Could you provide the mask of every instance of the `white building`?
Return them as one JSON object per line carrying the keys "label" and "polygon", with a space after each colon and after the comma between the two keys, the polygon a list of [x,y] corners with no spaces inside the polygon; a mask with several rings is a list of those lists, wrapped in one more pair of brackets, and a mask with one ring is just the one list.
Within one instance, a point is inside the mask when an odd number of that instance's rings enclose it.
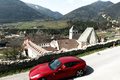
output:
{"label": "white building", "polygon": [[76,26],[72,26],[69,31],[69,39],[73,39],[73,36],[78,33],[78,30],[74,27]]}
{"label": "white building", "polygon": [[[93,27],[88,27],[80,36],[78,40],[79,43],[80,41],[81,45],[83,45],[84,47],[84,45],[95,44],[99,42],[98,36],[97,35]],[[81,47],[82,47],[83,46],[81,46]]]}

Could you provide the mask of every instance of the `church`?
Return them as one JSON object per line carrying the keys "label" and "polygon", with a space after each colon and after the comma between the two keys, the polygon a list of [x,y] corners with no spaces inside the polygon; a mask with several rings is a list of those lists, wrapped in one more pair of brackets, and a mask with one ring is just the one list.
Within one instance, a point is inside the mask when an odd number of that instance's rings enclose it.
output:
{"label": "church", "polygon": [[79,47],[77,48],[82,48],[84,46],[92,44],[95,44],[99,42],[99,39],[93,27],[89,27],[81,34],[79,34],[77,28],[76,30],[75,26],[74,27],[73,25],[69,31],[69,39],[76,39],[79,44]]}

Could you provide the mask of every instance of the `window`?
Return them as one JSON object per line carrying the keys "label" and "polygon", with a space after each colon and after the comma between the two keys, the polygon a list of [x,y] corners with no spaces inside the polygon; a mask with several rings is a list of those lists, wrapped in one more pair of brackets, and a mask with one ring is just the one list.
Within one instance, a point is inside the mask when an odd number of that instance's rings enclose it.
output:
{"label": "window", "polygon": [[78,62],[71,62],[71,67],[75,66],[76,65],[80,63]]}
{"label": "window", "polygon": [[62,64],[59,59],[57,59],[49,63],[49,67],[53,70],[55,70],[58,66]]}
{"label": "window", "polygon": [[68,62],[70,63],[66,63],[61,66],[62,70],[63,69],[75,66],[76,65],[80,63],[78,62]]}

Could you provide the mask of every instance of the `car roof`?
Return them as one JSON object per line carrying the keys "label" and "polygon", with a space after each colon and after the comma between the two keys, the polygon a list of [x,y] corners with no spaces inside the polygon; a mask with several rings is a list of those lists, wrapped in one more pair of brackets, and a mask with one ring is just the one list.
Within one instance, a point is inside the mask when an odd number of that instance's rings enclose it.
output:
{"label": "car roof", "polygon": [[72,56],[68,56],[66,57],[60,57],[59,59],[63,64],[68,62],[79,61],[80,61],[79,58]]}

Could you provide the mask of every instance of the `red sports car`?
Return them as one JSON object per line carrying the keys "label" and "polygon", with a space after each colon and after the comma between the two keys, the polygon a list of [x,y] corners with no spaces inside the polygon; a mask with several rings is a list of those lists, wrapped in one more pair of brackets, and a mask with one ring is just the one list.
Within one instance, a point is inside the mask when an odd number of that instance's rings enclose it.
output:
{"label": "red sports car", "polygon": [[38,65],[31,70],[29,74],[29,76],[30,80],[56,80],[65,78],[75,76],[81,76],[85,73],[83,72],[86,72],[86,63],[83,59],[71,56],[67,56],[69,57],[61,57],[52,61],[51,62]]}

